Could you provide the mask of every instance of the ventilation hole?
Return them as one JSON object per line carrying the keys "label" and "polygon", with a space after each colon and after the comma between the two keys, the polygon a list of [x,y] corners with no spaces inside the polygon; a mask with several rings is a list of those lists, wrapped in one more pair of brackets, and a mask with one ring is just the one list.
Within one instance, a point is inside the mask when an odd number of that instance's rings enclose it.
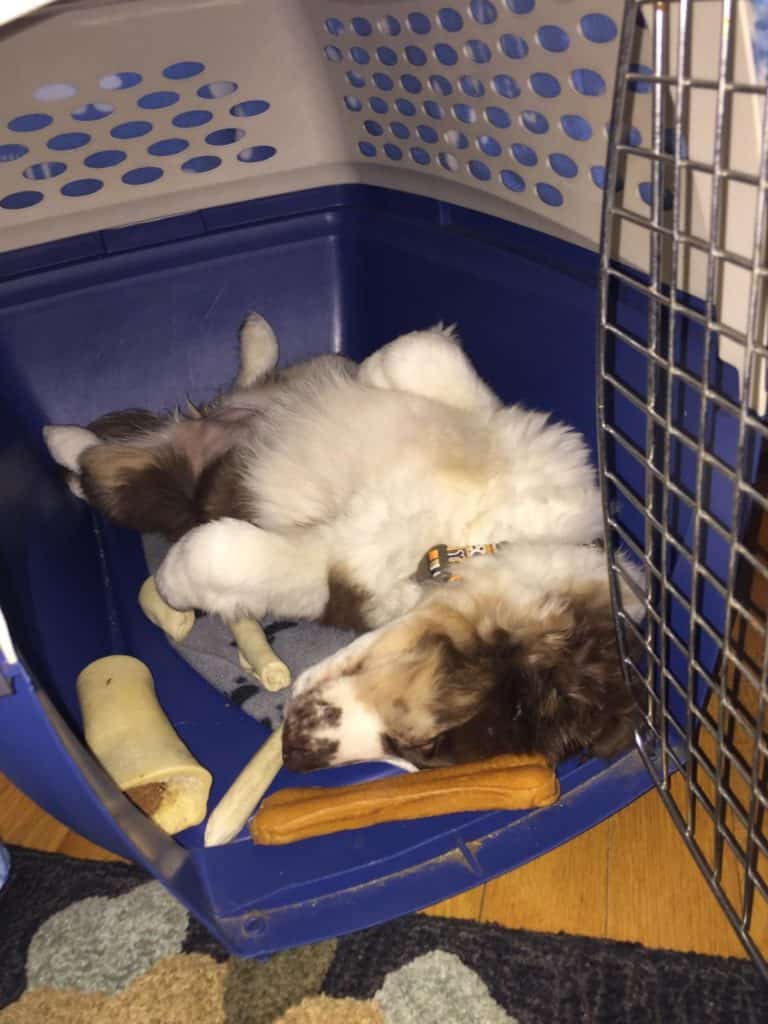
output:
{"label": "ventilation hole", "polygon": [[491,50],[487,44],[480,40],[473,39],[466,42],[464,47],[464,51],[467,57],[478,63],[487,63],[491,58],[492,54]]}
{"label": "ventilation hole", "polygon": [[379,46],[376,51],[376,54],[379,61],[386,66],[392,66],[396,64],[398,60],[398,55],[393,49],[387,46]]}
{"label": "ventilation hole", "polygon": [[417,133],[420,139],[426,143],[433,144],[438,141],[438,134],[432,126],[428,125],[419,125],[417,128]]}
{"label": "ventilation hole", "polygon": [[404,123],[395,121],[390,123],[390,131],[396,138],[403,139],[407,139],[410,135],[410,131]]}
{"label": "ventilation hole", "polygon": [[173,91],[156,91],[143,96],[138,100],[137,105],[143,109],[161,109],[175,104],[180,98],[178,93]]}
{"label": "ventilation hole", "polygon": [[18,210],[27,208],[37,204],[44,198],[43,193],[38,191],[28,190],[10,194],[4,197],[0,201],[0,208],[11,210]]}
{"label": "ventilation hole", "polygon": [[[664,132],[663,149],[667,154],[674,155],[675,151],[675,129],[671,128],[667,128]],[[689,155],[687,141],[685,136],[681,135],[679,148],[680,152],[680,157],[687,160]]]}
{"label": "ventilation hole", "polygon": [[509,33],[505,33],[501,37],[499,41],[502,52],[508,57],[512,59],[521,59],[526,57],[529,51],[528,45],[526,41],[523,37]]}
{"label": "ventilation hole", "polygon": [[507,6],[512,13],[519,14],[526,14],[531,12],[535,6],[535,0],[506,0]]}
{"label": "ventilation hole", "polygon": [[370,106],[373,111],[379,114],[385,114],[389,109],[389,104],[383,99],[379,97],[371,97],[369,101]]}
{"label": "ventilation hole", "polygon": [[438,161],[443,168],[452,172],[458,171],[459,163],[457,159],[453,154],[443,152],[438,155]]}
{"label": "ventilation hole", "polygon": [[209,133],[205,138],[206,144],[217,146],[228,145],[240,140],[245,134],[244,130],[233,128],[222,128]]}
{"label": "ventilation hole", "polygon": [[31,180],[44,180],[56,177],[63,173],[67,167],[65,163],[57,161],[46,161],[48,162],[36,163],[26,168],[23,172],[24,177]]}
{"label": "ventilation hole", "polygon": [[537,183],[536,188],[537,195],[541,201],[550,206],[558,207],[563,205],[563,196],[559,189],[554,186],[547,183]]}
{"label": "ventilation hole", "polygon": [[66,83],[54,83],[44,85],[35,89],[33,95],[37,100],[44,101],[59,101],[73,97],[78,92],[74,85]]}
{"label": "ventilation hole", "polygon": [[[216,156],[204,155],[192,157],[181,164],[181,170],[190,173],[205,173],[219,166],[222,159]],[[243,159],[242,154],[249,151],[247,149],[238,154],[238,159]]]}
{"label": "ventilation hole", "polygon": [[492,80],[492,85],[495,92],[500,96],[504,98],[510,99],[518,97],[521,91],[515,79],[507,74],[498,74]]}
{"label": "ventilation hole", "polygon": [[28,153],[28,147],[18,144],[4,144],[0,146],[0,163],[7,162],[11,162],[20,158]]}
{"label": "ventilation hole", "polygon": [[216,81],[218,82],[209,83],[200,87],[197,91],[197,95],[205,99],[217,99],[231,94],[237,90],[237,83],[230,81]]}
{"label": "ventilation hole", "polygon": [[422,90],[422,85],[419,79],[412,75],[408,74],[401,75],[400,81],[404,89],[411,94],[419,94]]}
{"label": "ventilation hole", "polygon": [[80,121],[94,121],[102,119],[110,115],[114,112],[114,107],[108,104],[100,103],[88,103],[74,110],[71,115],[73,119]]}
{"label": "ventilation hole", "polygon": [[85,166],[92,168],[104,168],[114,166],[123,162],[126,158],[126,153],[121,150],[105,150],[93,153],[86,157],[84,161]]}
{"label": "ventilation hole", "polygon": [[456,64],[458,60],[458,55],[455,49],[447,43],[438,43],[434,48],[434,53],[439,62],[447,66],[452,66]]}
{"label": "ventilation hole", "polygon": [[481,135],[478,139],[478,145],[482,152],[488,156],[495,157],[500,155],[502,151],[502,147],[494,137],[489,135]]}
{"label": "ventilation hole", "polygon": [[569,114],[561,117],[560,121],[563,131],[571,138],[578,141],[585,141],[591,138],[592,134],[592,128],[589,122],[579,115]]}
{"label": "ventilation hole", "polygon": [[444,7],[438,13],[438,20],[442,28],[446,31],[453,32],[457,32],[462,29],[464,24],[462,15],[456,10],[452,8]]}
{"label": "ventilation hole", "polygon": [[558,96],[561,92],[561,87],[559,81],[554,75],[543,72],[535,72],[530,76],[529,83],[532,90],[536,95],[545,98],[552,98]]}
{"label": "ventilation hole", "polygon": [[581,32],[588,41],[595,43],[606,43],[611,41],[617,36],[617,28],[615,23],[612,18],[604,14],[598,13],[591,13],[582,17],[580,21]]}
{"label": "ventilation hole", "polygon": [[449,129],[444,134],[444,139],[447,144],[455,147],[461,150],[465,149],[469,147],[469,138],[462,132],[455,129]]}
{"label": "ventilation hole", "polygon": [[549,123],[546,117],[542,114],[536,111],[530,110],[524,110],[520,116],[521,124],[528,130],[535,134],[543,134],[547,132],[549,128]]}
{"label": "ventilation hole", "polygon": [[456,118],[464,123],[474,123],[477,119],[477,114],[474,108],[466,104],[459,103],[452,106],[453,113]]}
{"label": "ventilation hole", "polygon": [[423,107],[425,113],[434,119],[439,120],[443,119],[445,112],[441,105],[431,99],[424,102]]}
{"label": "ventilation hole", "polygon": [[410,29],[414,32],[421,35],[428,34],[431,29],[431,24],[429,19],[424,13],[414,12],[407,16],[407,22]]}
{"label": "ventilation hole", "polygon": [[628,145],[638,147],[642,145],[642,136],[640,130],[634,126],[630,126],[623,135],[623,142]]}
{"label": "ventilation hole", "polygon": [[570,39],[567,33],[560,26],[546,25],[539,28],[536,33],[536,37],[538,42],[541,47],[549,52],[562,52],[568,49],[570,43]]}
{"label": "ventilation hole", "polygon": [[508,128],[511,124],[511,119],[506,110],[497,106],[490,106],[486,108],[486,116],[488,121],[497,128]]}
{"label": "ventilation hole", "polygon": [[338,36],[342,35],[345,29],[344,23],[340,19],[333,17],[326,19],[325,24],[326,31],[333,36]]}
{"label": "ventilation hole", "polygon": [[164,174],[160,167],[146,166],[142,167],[134,168],[124,173],[121,179],[125,184],[132,185],[138,185],[150,183],[159,179]]}
{"label": "ventilation hole", "polygon": [[357,112],[362,109],[362,102],[359,97],[350,95],[344,96],[344,102],[346,106],[350,111]]}
{"label": "ventilation hole", "polygon": [[350,55],[354,62],[360,65],[367,65],[370,61],[370,56],[367,50],[362,47],[356,46],[352,46],[350,49]]}
{"label": "ventilation hole", "polygon": [[395,106],[398,111],[405,116],[413,116],[416,112],[416,107],[411,101],[403,98],[396,99]]}
{"label": "ventilation hole", "polygon": [[402,150],[399,146],[391,143],[386,143],[383,147],[383,149],[388,158],[395,161],[401,160],[403,155]]}
{"label": "ventilation hole", "polygon": [[427,56],[424,50],[417,46],[413,45],[410,45],[405,47],[405,56],[409,63],[414,66],[423,66],[427,61]]}
{"label": "ventilation hole", "polygon": [[582,68],[574,70],[571,74],[571,82],[575,90],[582,95],[591,96],[599,96],[606,92],[606,84],[604,78],[597,72],[591,69]]}
{"label": "ventilation hole", "polygon": [[369,158],[376,156],[376,148],[373,143],[366,141],[362,141],[358,143],[358,147],[362,155]]}
{"label": "ventilation hole", "polygon": [[599,189],[605,189],[606,183],[606,168],[603,166],[593,166],[590,170],[590,175],[593,182]]}
{"label": "ventilation hole", "polygon": [[495,5],[489,0],[471,0],[470,7],[470,14],[477,23],[485,25],[492,24],[497,20],[498,14]]}
{"label": "ventilation hole", "polygon": [[195,76],[201,73],[205,69],[205,65],[201,62],[197,61],[181,61],[168,66],[163,71],[164,77],[173,80],[184,80]]}
{"label": "ventilation hole", "polygon": [[[207,123],[212,119],[213,115],[210,111],[204,110],[191,110],[179,114],[174,117],[171,123],[175,126],[184,128],[193,127],[197,127]],[[137,122],[141,124],[145,124],[148,122]],[[114,129],[112,134],[115,135]]]}
{"label": "ventilation hole", "polygon": [[70,133],[65,133],[55,136],[48,140],[47,145],[48,148],[56,151],[76,149],[81,147],[89,142],[91,138],[89,134],[82,132],[72,132]]}
{"label": "ventilation hole", "polygon": [[121,90],[132,88],[139,84],[142,80],[142,76],[138,73],[129,71],[110,74],[102,77],[99,81],[99,86],[103,89],[108,91]]}
{"label": "ventilation hole", "polygon": [[103,182],[99,179],[90,178],[86,179],[80,179],[69,182],[60,188],[61,194],[68,197],[79,197],[91,195],[100,190],[103,186]]}
{"label": "ventilation hole", "polygon": [[449,96],[453,91],[453,87],[450,81],[442,75],[431,75],[429,79],[429,84],[433,91],[439,95],[444,96]]}
{"label": "ventilation hole", "polygon": [[[175,138],[170,139],[160,140],[148,146],[148,154],[155,156],[169,156],[174,155],[188,148],[189,144],[188,140]],[[223,131],[236,131],[233,129],[226,129]],[[240,135],[245,134],[240,131]],[[206,141],[210,140],[209,136]]]}
{"label": "ventilation hole", "polygon": [[360,17],[353,17],[351,23],[352,28],[356,34],[362,37],[366,37],[370,35],[372,31],[372,25],[366,18]]}
{"label": "ventilation hole", "polygon": [[465,95],[475,98],[484,96],[485,91],[485,87],[482,81],[475,76],[469,75],[463,75],[460,79],[460,86]]}
{"label": "ventilation hole", "polygon": [[525,188],[525,183],[522,177],[514,171],[505,169],[501,171],[499,176],[501,181],[506,188],[515,192],[522,192]]}
{"label": "ventilation hole", "polygon": [[475,159],[468,161],[468,169],[473,176],[479,180],[484,181],[488,181],[492,175],[490,168],[483,162]]}
{"label": "ventilation hole", "polygon": [[388,15],[381,18],[378,23],[379,30],[384,34],[392,36],[398,36],[401,31],[401,25],[397,18],[390,15]]}
{"label": "ventilation hole", "polygon": [[52,123],[53,119],[50,115],[42,113],[34,113],[14,117],[8,124],[8,128],[13,131],[20,132],[26,132],[39,130],[46,127]]}
{"label": "ventilation hole", "polygon": [[[115,126],[110,133],[112,137],[120,139],[126,139],[140,137],[151,131],[153,126],[150,122],[144,121],[131,121]],[[175,118],[173,122],[175,125],[180,126],[181,122]],[[196,120],[195,124],[203,123]]]}
{"label": "ventilation hole", "polygon": [[[653,202],[653,187],[651,182],[646,181],[639,184],[638,191],[641,199],[646,205],[651,206]],[[663,198],[662,205],[664,210],[668,210],[672,209],[674,202],[673,192],[669,189],[665,189],[663,193]]]}
{"label": "ventilation hole", "polygon": [[427,151],[420,147],[412,147],[410,150],[410,154],[413,161],[422,166],[426,165],[430,163],[430,157]]}
{"label": "ventilation hole", "polygon": [[[652,88],[652,83],[645,81],[639,81],[633,80],[628,82],[628,86],[629,91],[640,94],[645,94],[650,92]],[[628,70],[630,72],[645,75],[652,75],[653,71],[651,67],[643,64],[634,63],[629,65]]]}
{"label": "ventilation hole", "polygon": [[525,166],[535,166],[538,162],[538,157],[535,151],[528,145],[521,143],[515,143],[510,147],[513,155],[519,163]]}
{"label": "ventilation hole", "polygon": [[373,74],[373,81],[376,86],[383,91],[391,91],[394,85],[393,80],[389,75],[381,72],[378,72]]}
{"label": "ventilation hole", "polygon": [[336,63],[340,62],[344,58],[341,51],[336,45],[328,45],[324,47],[324,54],[329,61]]}
{"label": "ventilation hole", "polygon": [[369,134],[373,136],[379,136],[383,135],[384,131],[383,127],[379,122],[369,119],[364,122],[364,127]]}
{"label": "ventilation hole", "polygon": [[562,177],[571,178],[575,177],[578,172],[578,165],[573,159],[565,154],[559,153],[554,153],[549,156],[548,160],[549,164],[553,171]]}
{"label": "ventilation hole", "polygon": [[365,78],[357,72],[353,71],[348,71],[346,76],[349,83],[355,87],[362,88],[365,84]]}

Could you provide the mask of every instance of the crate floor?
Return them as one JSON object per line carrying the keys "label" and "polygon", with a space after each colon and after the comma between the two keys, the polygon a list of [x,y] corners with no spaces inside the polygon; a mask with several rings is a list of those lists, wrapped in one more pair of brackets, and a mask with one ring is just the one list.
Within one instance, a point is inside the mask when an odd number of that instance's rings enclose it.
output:
{"label": "crate floor", "polygon": [[[438,904],[426,912],[497,924],[511,927],[640,942],[649,947],[741,957],[745,954],[672,824],[656,792],[648,793],[609,819],[561,847],[498,879]],[[45,851],[106,860],[117,858],[62,826],[0,775],[0,840]],[[768,951],[768,926],[761,939]]]}

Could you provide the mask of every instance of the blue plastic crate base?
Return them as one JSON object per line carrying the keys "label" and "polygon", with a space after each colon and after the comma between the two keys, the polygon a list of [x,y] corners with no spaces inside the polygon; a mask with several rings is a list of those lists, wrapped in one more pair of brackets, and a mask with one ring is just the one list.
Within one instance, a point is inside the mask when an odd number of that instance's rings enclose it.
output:
{"label": "blue plastic crate base", "polygon": [[[593,826],[649,789],[652,781],[634,752],[611,764],[573,759],[560,768],[562,799],[552,808],[526,813],[467,814],[370,828],[276,848],[256,847],[244,832],[227,847],[204,849],[201,826],[169,839],[128,802],[83,747],[74,680],[84,664],[109,653],[131,653],[150,666],[162,704],[183,740],[214,776],[212,808],[267,733],[266,729],[206,683],[143,616],[135,597],[148,571],[140,536],[107,525],[68,492],[43,446],[40,429],[48,422],[84,422],[114,407],[170,407],[186,396],[202,401],[235,374],[238,327],[246,313],[257,309],[275,326],[284,363],[331,349],[359,359],[402,332],[442,321],[456,324],[475,365],[503,398],[550,410],[595,441],[594,339],[597,296],[597,255],[535,231],[424,198],[357,185],[287,195],[79,237],[0,257],[0,373],[5,397],[0,409],[0,600],[22,662],[2,669],[14,693],[0,697],[0,770],[70,828],[150,869],[234,954],[260,955],[361,928],[431,904],[522,864]],[[317,780],[332,786],[388,773],[388,765],[370,765],[325,771]],[[276,783],[282,787],[300,781],[284,769]]]}

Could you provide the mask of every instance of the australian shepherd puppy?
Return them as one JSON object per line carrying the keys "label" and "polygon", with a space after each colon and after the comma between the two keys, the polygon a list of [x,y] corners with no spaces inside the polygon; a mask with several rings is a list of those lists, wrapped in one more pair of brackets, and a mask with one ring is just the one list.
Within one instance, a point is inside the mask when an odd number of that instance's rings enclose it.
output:
{"label": "australian shepherd puppy", "polygon": [[[298,677],[286,708],[284,762],[295,771],[394,755],[420,767],[457,763],[509,752],[541,752],[555,763],[575,751],[610,757],[631,744],[635,704],[625,685],[614,637],[599,492],[585,441],[570,428],[519,405],[504,406],[475,371],[452,330],[439,327],[402,336],[358,364],[331,354],[277,370],[277,342],[265,320],[251,315],[241,331],[241,369],[233,388],[205,407],[165,416],[134,410],[106,415],[88,427],[47,427],[44,436],[54,458],[70,472],[70,486],[116,523],[139,530],[160,532],[175,541],[156,576],[158,590],[175,609],[198,608],[232,621],[247,616],[318,620],[359,630],[358,639]],[[625,585],[625,610],[639,619],[640,599]],[[624,574],[641,590],[636,569],[624,562]]]}

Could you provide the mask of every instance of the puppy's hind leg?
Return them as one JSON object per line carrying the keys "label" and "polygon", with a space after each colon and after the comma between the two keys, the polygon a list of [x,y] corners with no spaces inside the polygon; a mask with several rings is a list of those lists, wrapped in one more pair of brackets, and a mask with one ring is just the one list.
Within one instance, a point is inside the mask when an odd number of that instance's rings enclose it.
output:
{"label": "puppy's hind leg", "polygon": [[387,344],[367,358],[361,365],[358,379],[361,383],[374,387],[416,394],[462,410],[487,412],[490,416],[502,403],[480,377],[462,348],[452,328],[437,327],[404,335]]}
{"label": "puppy's hind leg", "polygon": [[277,339],[269,323],[259,313],[250,313],[240,329],[240,370],[235,382],[235,388],[240,389],[250,388],[262,381],[277,365],[279,350]]}

